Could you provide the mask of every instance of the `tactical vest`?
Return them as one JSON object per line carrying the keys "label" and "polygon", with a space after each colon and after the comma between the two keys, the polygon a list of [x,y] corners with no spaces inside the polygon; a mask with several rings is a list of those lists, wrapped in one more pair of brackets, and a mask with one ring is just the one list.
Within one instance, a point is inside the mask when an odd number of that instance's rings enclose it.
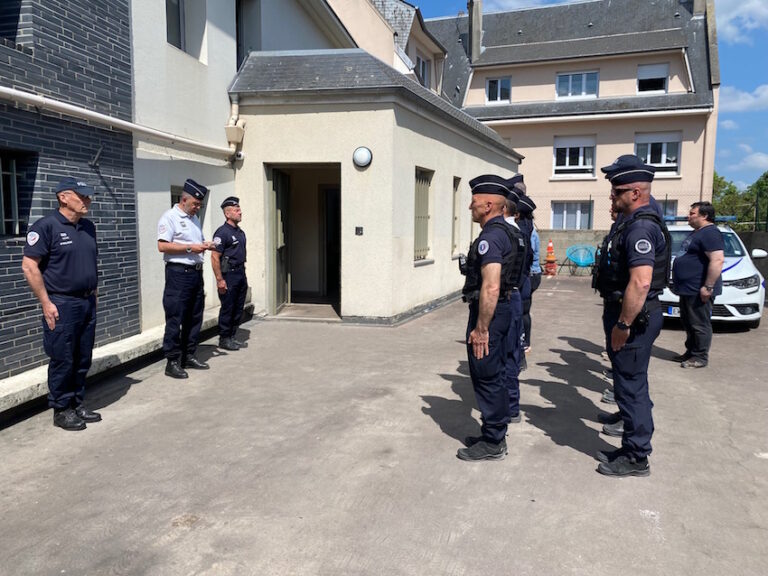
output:
{"label": "tactical vest", "polygon": [[[523,269],[527,248],[527,244],[523,235],[517,228],[504,222],[494,221],[487,226],[501,229],[508,235],[512,248],[502,262],[500,294],[504,294],[514,289],[520,288],[523,278]],[[479,254],[478,249],[481,238],[479,236],[472,244],[467,259],[466,266],[467,272],[464,286],[462,292],[466,300],[473,300],[479,298],[479,293],[482,283],[481,268],[479,264]]]}
{"label": "tactical vest", "polygon": [[517,223],[527,243],[527,249],[523,269],[523,274],[526,276],[530,276],[530,272],[532,267],[534,257],[532,248],[530,244],[530,240],[533,230],[533,221],[527,218],[520,218]]}
{"label": "tactical vest", "polygon": [[612,233],[606,236],[600,249],[594,286],[599,292],[601,297],[617,301],[623,294],[629,281],[629,269],[624,262],[626,256],[622,248],[622,235],[629,224],[636,220],[641,219],[651,220],[659,226],[665,239],[665,250],[661,254],[655,253],[650,292],[661,292],[667,285],[670,271],[671,253],[671,239],[666,226],[656,213],[643,212],[635,217],[623,221],[614,229]]}

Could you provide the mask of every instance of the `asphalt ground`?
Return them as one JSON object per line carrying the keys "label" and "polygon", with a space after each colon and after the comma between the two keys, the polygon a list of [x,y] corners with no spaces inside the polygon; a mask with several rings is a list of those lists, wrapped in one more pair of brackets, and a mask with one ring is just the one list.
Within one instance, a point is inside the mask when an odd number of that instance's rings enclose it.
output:
{"label": "asphalt ground", "polygon": [[668,359],[681,352],[684,334],[676,324],[665,328],[654,346],[650,377],[656,427],[650,477],[616,479],[598,475],[593,453],[618,445],[618,439],[602,436],[596,420],[604,387],[600,303],[584,278],[558,277],[544,281],[534,298],[532,350],[521,383],[522,423],[510,427],[505,461],[470,463],[455,458],[463,437],[479,429],[463,341],[466,306],[457,302],[395,328],[289,321],[252,321],[242,327],[249,348],[224,355],[208,340],[199,352],[212,366],[183,382],[164,377],[162,360],[107,378],[88,391],[89,402],[105,419],[79,433],[53,428],[51,411],[37,412],[0,431],[2,470],[0,477],[0,575],[388,575],[765,575],[768,571],[768,325],[755,330],[717,329],[708,368],[686,371]]}

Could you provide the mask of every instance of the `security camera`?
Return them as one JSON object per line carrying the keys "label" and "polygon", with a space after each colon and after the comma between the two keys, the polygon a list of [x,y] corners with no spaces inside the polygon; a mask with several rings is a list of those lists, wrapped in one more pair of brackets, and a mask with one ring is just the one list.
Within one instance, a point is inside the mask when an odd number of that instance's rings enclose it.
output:
{"label": "security camera", "polygon": [[237,161],[241,161],[245,159],[246,155],[244,151],[239,151],[235,153],[235,158]]}

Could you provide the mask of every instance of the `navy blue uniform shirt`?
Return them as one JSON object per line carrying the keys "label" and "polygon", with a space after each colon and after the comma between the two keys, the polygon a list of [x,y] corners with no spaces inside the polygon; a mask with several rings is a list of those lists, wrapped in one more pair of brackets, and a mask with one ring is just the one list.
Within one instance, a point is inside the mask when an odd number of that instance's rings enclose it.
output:
{"label": "navy blue uniform shirt", "polygon": [[[649,266],[654,267],[656,256],[665,254],[666,243],[661,229],[657,223],[648,219],[640,219],[636,217],[644,212],[658,214],[652,206],[646,205],[636,210],[626,218],[630,221],[621,235],[622,251],[626,258],[626,265],[629,269],[640,266]],[[654,298],[661,292],[650,289],[647,298]]]}
{"label": "navy blue uniform shirt", "polygon": [[40,258],[40,266],[46,290],[50,294],[76,294],[95,290],[98,282],[97,271],[97,249],[95,227],[92,221],[82,218],[75,225],[57,210],[34,223],[28,232],[24,249],[24,256]]}
{"label": "navy blue uniform shirt", "polygon": [[[724,242],[720,230],[714,225],[707,225],[691,233],[683,242],[679,251],[674,260],[673,275],[674,293],[680,295],[698,295],[701,287],[705,285],[709,260],[705,252],[724,250]],[[718,277],[712,295],[716,296],[722,293],[722,278]]]}
{"label": "navy blue uniform shirt", "polygon": [[512,246],[508,236],[504,230],[489,225],[494,222],[500,222],[505,226],[509,226],[501,215],[493,218],[486,223],[481,232],[478,238],[478,265],[481,269],[483,265],[490,263],[497,263],[502,264],[505,256],[512,250]]}
{"label": "navy blue uniform shirt", "polygon": [[234,227],[226,222],[215,231],[213,240],[216,251],[220,253],[223,257],[229,257],[230,266],[238,266],[244,264],[246,260],[246,238],[243,230],[239,227]]}

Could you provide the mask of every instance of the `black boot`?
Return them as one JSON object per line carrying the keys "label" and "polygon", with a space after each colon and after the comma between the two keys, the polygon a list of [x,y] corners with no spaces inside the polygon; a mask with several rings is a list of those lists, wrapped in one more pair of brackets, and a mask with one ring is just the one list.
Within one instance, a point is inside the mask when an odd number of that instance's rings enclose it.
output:
{"label": "black boot", "polygon": [[86,422],[83,420],[76,414],[74,409],[69,408],[67,409],[54,409],[53,422],[54,426],[57,426],[65,430],[75,431],[84,430],[86,427]]}
{"label": "black boot", "polygon": [[97,412],[92,411],[88,409],[81,405],[75,408],[75,414],[86,423],[100,422],[102,419],[101,415]]}
{"label": "black boot", "polygon": [[199,360],[195,356],[187,357],[183,364],[183,368],[188,368],[205,370],[209,369],[209,365],[206,363]]}
{"label": "black boot", "polygon": [[181,366],[179,360],[169,359],[165,370],[165,374],[173,378],[182,379],[188,378],[188,374]]}
{"label": "black boot", "polygon": [[220,338],[218,346],[219,348],[230,351],[236,351],[240,349],[240,346],[231,338]]}

